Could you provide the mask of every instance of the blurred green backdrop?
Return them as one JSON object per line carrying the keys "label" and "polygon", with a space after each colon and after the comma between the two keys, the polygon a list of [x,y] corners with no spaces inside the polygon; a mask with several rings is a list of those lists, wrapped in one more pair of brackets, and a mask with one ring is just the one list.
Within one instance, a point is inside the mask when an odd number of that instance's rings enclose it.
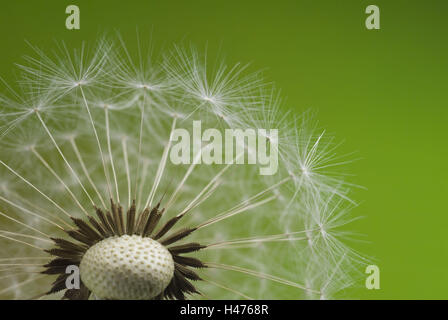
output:
{"label": "blurred green backdrop", "polygon": [[[364,289],[363,279],[347,296],[355,298],[386,299],[446,299],[448,253],[446,200],[448,195],[447,150],[448,45],[446,41],[448,2],[443,0],[386,1],[378,0],[238,1],[234,0],[216,1],[197,0],[193,1],[119,1],[115,0],[75,1],[16,1],[2,2],[0,14],[1,37],[0,72],[5,80],[13,79],[13,63],[22,61],[20,56],[31,51],[24,40],[40,46],[51,46],[54,39],[77,43],[81,40],[94,41],[99,34],[118,30],[124,38],[136,39],[136,27],[144,35],[152,31],[156,47],[183,40],[224,53],[230,61],[252,62],[254,69],[267,68],[266,75],[281,88],[289,106],[299,112],[310,108],[316,111],[320,124],[344,143],[340,149],[341,154],[354,151],[361,160],[349,165],[348,170],[356,175],[352,181],[368,189],[355,191],[354,198],[362,203],[353,212],[366,217],[351,227],[366,235],[370,243],[357,245],[358,249],[374,258],[381,271],[381,290]],[[65,28],[65,7],[76,3],[81,9],[81,30],[71,32]],[[365,9],[369,4],[378,5],[381,11],[381,30],[366,30],[364,23],[366,18]]]}

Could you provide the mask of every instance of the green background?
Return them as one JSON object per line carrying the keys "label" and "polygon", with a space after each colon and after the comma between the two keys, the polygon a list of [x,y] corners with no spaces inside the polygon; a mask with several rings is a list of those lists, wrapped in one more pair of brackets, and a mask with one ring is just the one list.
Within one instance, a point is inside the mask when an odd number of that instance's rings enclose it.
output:
{"label": "green background", "polygon": [[[369,243],[357,243],[356,248],[374,258],[381,271],[381,290],[366,290],[360,280],[359,287],[349,292],[349,297],[377,299],[448,299],[445,287],[448,283],[447,197],[448,193],[447,154],[447,121],[448,63],[447,28],[448,1],[401,1],[363,0],[341,1],[328,0],[290,1],[209,1],[115,1],[67,1],[3,1],[0,13],[1,40],[0,73],[8,82],[13,74],[12,64],[23,61],[21,55],[31,52],[24,39],[38,46],[51,46],[54,39],[77,43],[81,40],[94,41],[99,34],[119,30],[124,39],[136,40],[136,26],[143,35],[153,30],[155,46],[186,40],[200,46],[207,45],[212,52],[219,49],[231,61],[251,62],[254,69],[267,68],[265,74],[281,88],[289,106],[298,112],[309,109],[316,110],[320,125],[345,143],[340,148],[341,154],[356,151],[355,157],[363,158],[349,165],[348,170],[356,175],[351,181],[366,187],[355,191],[354,198],[362,203],[352,213],[365,217],[350,228],[368,236]],[[81,11],[81,30],[71,31],[65,29],[65,7],[70,4],[78,4]],[[368,4],[378,5],[381,11],[381,30],[366,30],[364,23]]]}

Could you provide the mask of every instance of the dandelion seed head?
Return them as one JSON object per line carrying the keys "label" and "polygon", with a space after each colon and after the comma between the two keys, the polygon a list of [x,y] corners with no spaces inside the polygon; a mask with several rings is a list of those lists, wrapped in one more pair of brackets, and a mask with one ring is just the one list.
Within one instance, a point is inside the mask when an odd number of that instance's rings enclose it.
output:
{"label": "dandelion seed head", "polygon": [[[0,259],[16,259],[17,266],[0,271],[0,297],[23,297],[27,292],[47,298],[86,299],[94,297],[127,299],[244,298],[282,298],[286,295],[310,299],[329,298],[350,284],[350,268],[357,265],[362,257],[347,245],[345,228],[352,219],[348,218],[349,190],[353,186],[332,170],[350,162],[336,155],[336,145],[311,123],[306,116],[300,117],[287,112],[278,90],[266,85],[259,72],[251,72],[248,65],[220,63],[211,66],[207,54],[201,55],[197,49],[175,46],[167,55],[154,55],[151,44],[144,51],[139,43],[137,52],[129,50],[119,36],[118,41],[102,39],[92,51],[85,45],[73,50],[63,43],[52,55],[34,47],[35,54],[19,66],[24,75],[18,80],[18,89],[7,88],[8,94],[0,98],[0,239],[5,250]],[[221,133],[226,129],[260,128],[269,145],[279,152],[279,171],[273,176],[259,175],[260,165],[222,164],[203,165],[193,162],[178,165],[169,161],[174,129],[184,129],[191,134],[193,121],[201,121],[203,129],[214,129]],[[121,247],[121,241],[138,238],[171,262],[162,269],[141,258],[151,254],[130,255],[132,248],[129,241]],[[81,268],[81,290],[65,288],[65,267],[72,264]],[[122,260],[108,262],[110,250],[101,246],[113,241]],[[248,155],[256,156],[257,150],[244,144],[243,148]],[[30,263],[36,254],[44,259],[38,263]],[[135,273],[122,271],[131,264]],[[202,143],[203,150],[210,150],[209,145]],[[273,135],[270,129],[278,129],[278,135]],[[190,160],[199,155],[190,152]]]}

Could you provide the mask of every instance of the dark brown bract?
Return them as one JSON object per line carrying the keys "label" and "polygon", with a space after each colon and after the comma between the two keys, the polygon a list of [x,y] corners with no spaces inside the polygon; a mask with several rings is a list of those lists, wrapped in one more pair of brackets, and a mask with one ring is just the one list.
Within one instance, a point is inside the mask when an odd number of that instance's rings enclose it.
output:
{"label": "dark brown bract", "polygon": [[58,275],[47,295],[66,290],[62,298],[76,300],[88,299],[92,293],[81,280],[80,289],[66,289],[66,283],[67,277],[66,268],[71,265],[79,266],[83,256],[88,249],[97,243],[110,237],[126,235],[138,235],[144,237],[149,237],[166,247],[171,254],[175,265],[174,275],[166,289],[154,299],[175,299],[184,300],[186,294],[200,293],[190,281],[202,280],[199,275],[192,269],[205,268],[207,266],[197,258],[182,255],[201,250],[207,246],[194,242],[176,245],[172,245],[185,238],[195,231],[198,227],[189,227],[172,230],[175,225],[185,214],[180,214],[167,220],[164,224],[157,228],[165,210],[160,208],[160,202],[151,209],[147,208],[137,215],[135,201],[125,214],[121,205],[111,200],[111,208],[106,212],[99,208],[95,208],[97,217],[89,216],[87,221],[76,218],[71,218],[75,226],[72,230],[64,230],[71,239],[51,238],[55,244],[54,248],[45,251],[56,257],[43,267],[47,268],[41,273],[53,275]]}

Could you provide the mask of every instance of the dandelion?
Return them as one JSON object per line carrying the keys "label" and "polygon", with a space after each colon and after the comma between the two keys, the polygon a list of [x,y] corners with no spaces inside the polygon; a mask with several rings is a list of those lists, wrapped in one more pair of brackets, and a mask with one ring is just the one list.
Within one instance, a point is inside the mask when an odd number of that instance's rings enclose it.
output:
{"label": "dandelion", "polygon": [[[335,147],[308,128],[309,122],[282,111],[280,95],[264,84],[259,73],[249,73],[247,66],[219,64],[212,69],[196,49],[184,50],[177,46],[168,54],[159,59],[149,54],[143,58],[143,47],[134,57],[120,37],[117,45],[102,39],[92,52],[84,46],[71,52],[64,43],[51,56],[34,47],[37,56],[27,58],[17,85],[6,85],[7,93],[1,97],[0,130],[0,239],[3,248],[0,260],[0,296],[4,298],[122,299],[253,298],[327,298],[352,284],[351,273],[362,257],[346,245],[344,227],[349,221],[344,204],[349,201],[350,184],[325,169],[344,164],[335,153]],[[245,128],[278,129],[278,138],[266,134],[267,142],[279,151],[279,169],[274,175],[259,175],[259,164],[240,165],[237,153],[229,164],[175,164],[170,161],[174,132],[180,128],[191,130],[193,121],[199,120],[203,127],[219,130]],[[80,270],[80,287],[68,287],[69,268],[74,266]],[[205,142],[190,158],[197,159],[209,146]]]}

